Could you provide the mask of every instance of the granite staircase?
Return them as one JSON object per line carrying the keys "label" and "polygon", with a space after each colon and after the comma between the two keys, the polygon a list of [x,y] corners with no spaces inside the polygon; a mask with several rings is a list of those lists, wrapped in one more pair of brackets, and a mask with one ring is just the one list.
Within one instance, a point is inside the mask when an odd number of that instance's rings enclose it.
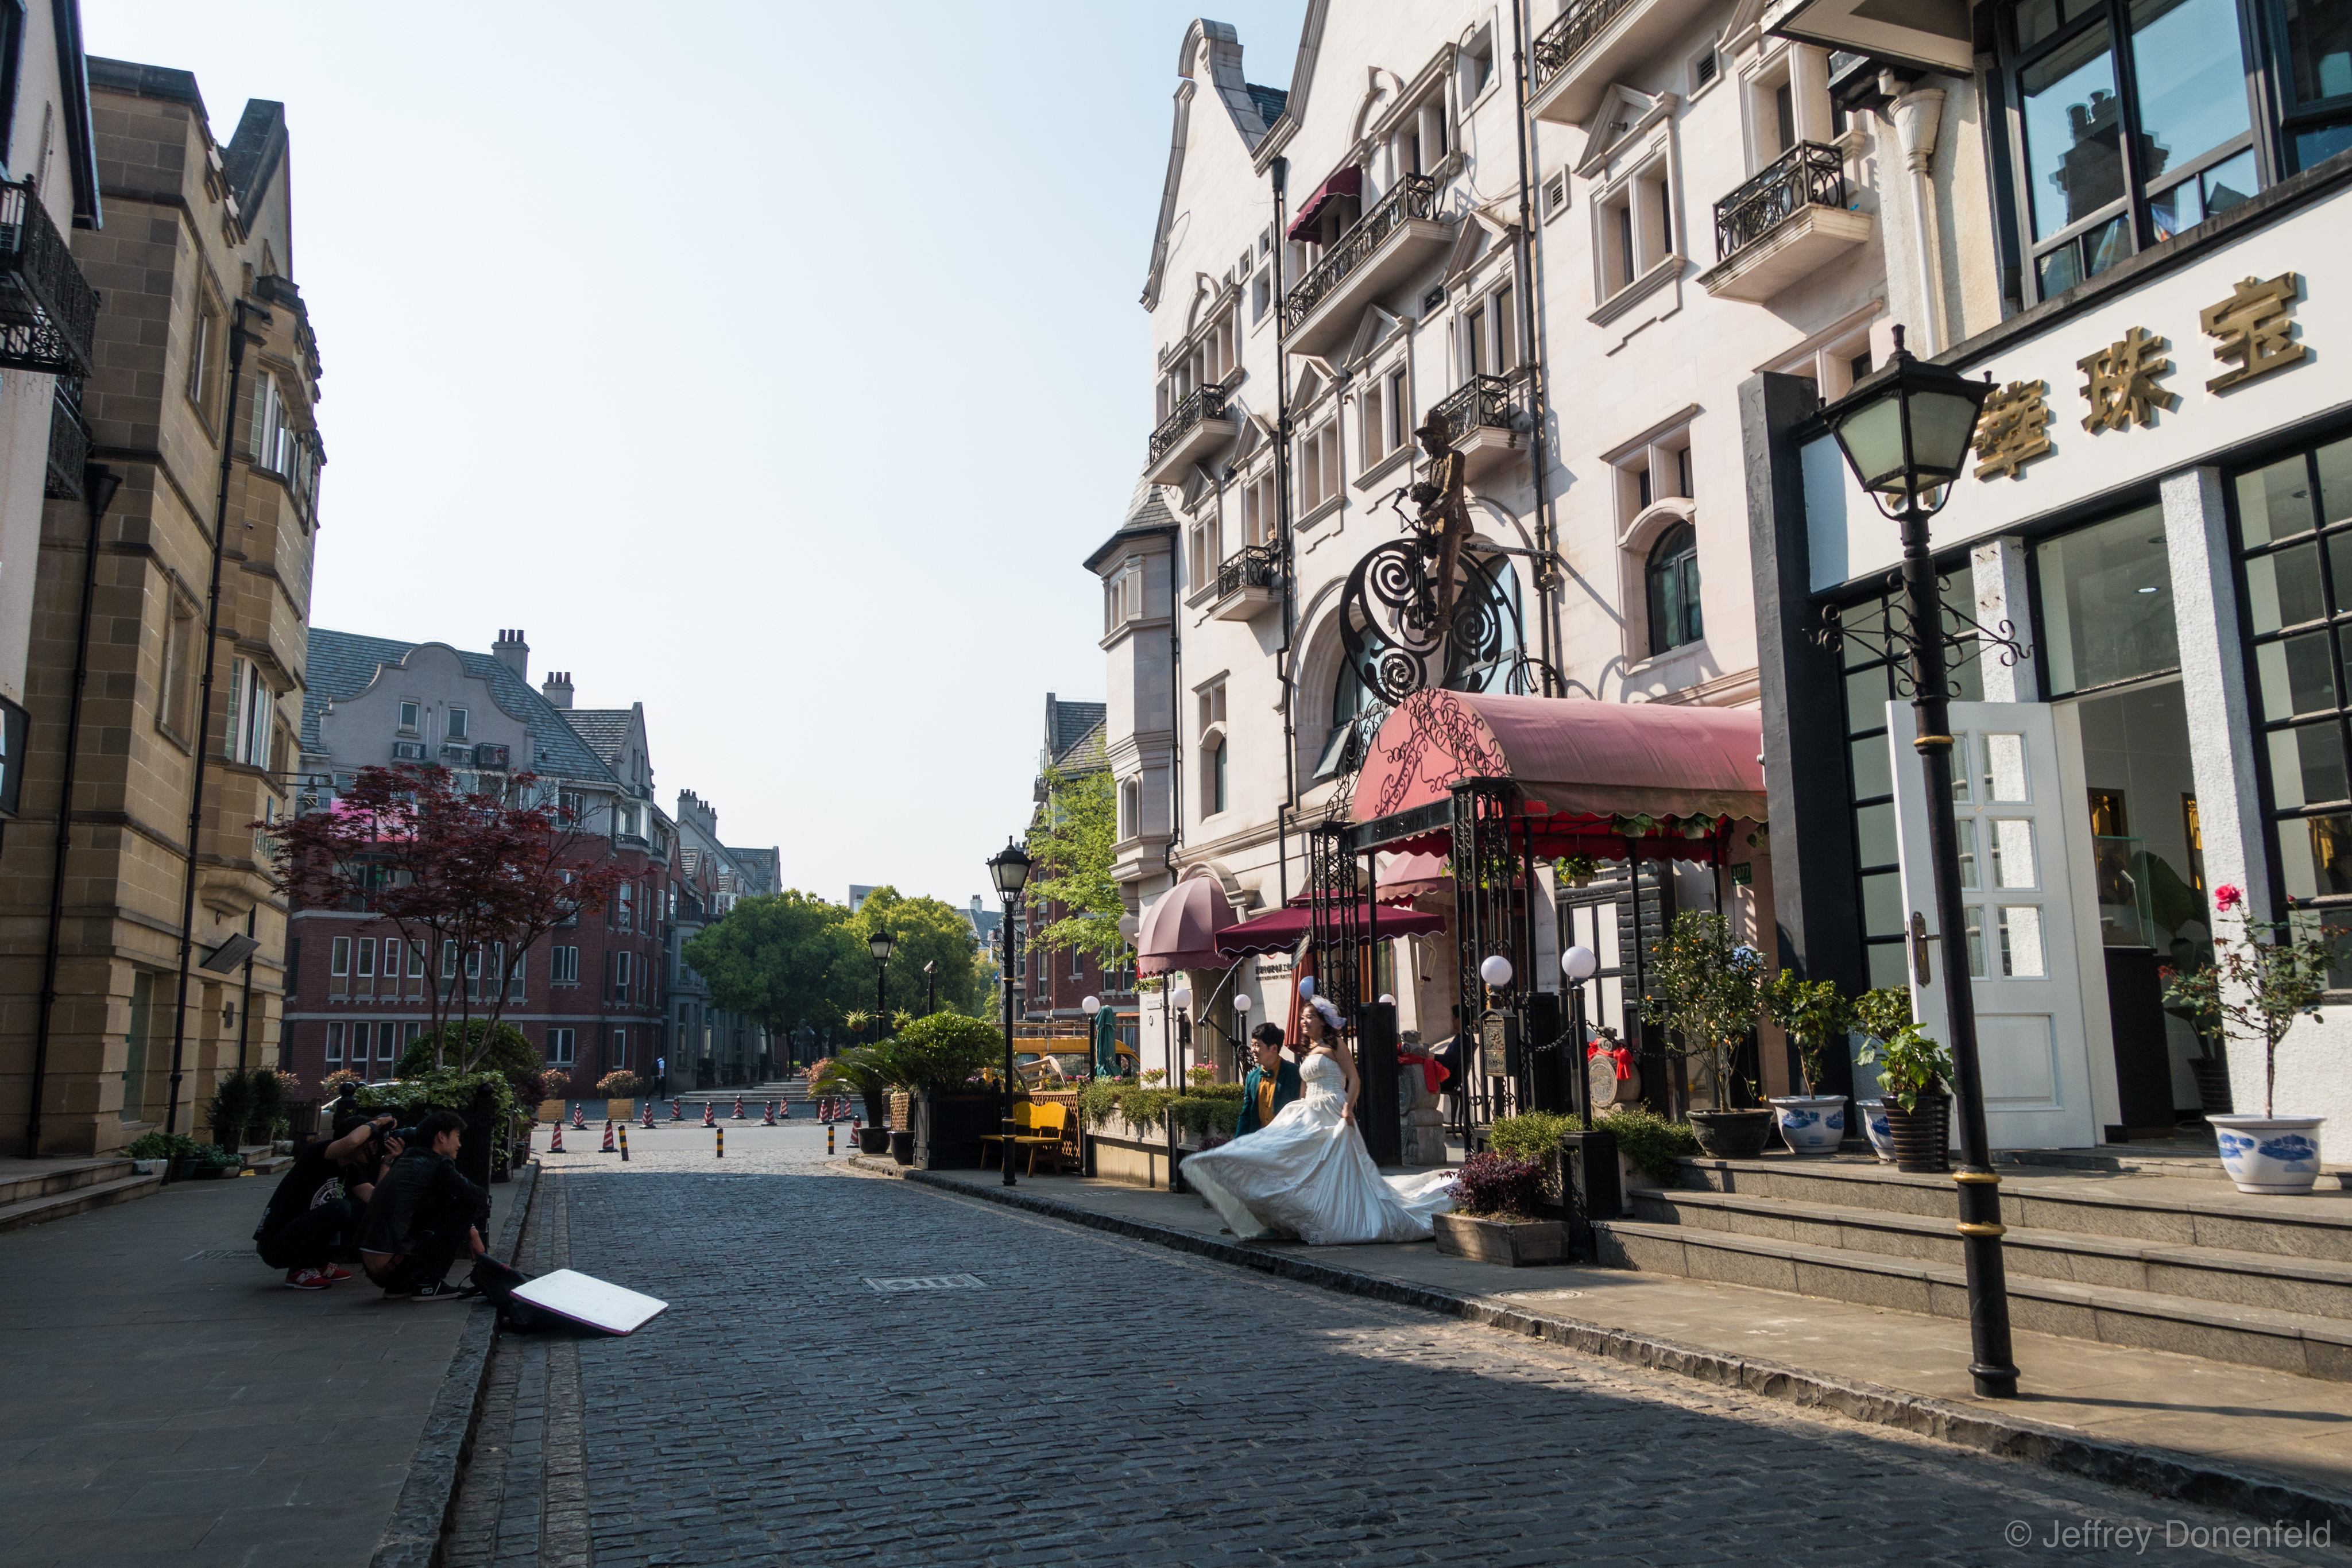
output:
{"label": "granite staircase", "polygon": [[100,1157],[85,1159],[14,1159],[0,1161],[0,1232],[42,1224],[100,1207],[146,1197],[162,1189],[163,1174],[139,1175],[131,1159]]}
{"label": "granite staircase", "polygon": [[[2012,1325],[2018,1329],[2192,1355],[2352,1383],[2352,1191],[2332,1180],[2305,1197],[2240,1195],[2213,1166],[2185,1161],[2154,1166],[2000,1165],[2003,1241]],[[1948,1176],[1904,1175],[1870,1159],[1773,1156],[1749,1160],[1684,1159],[1676,1187],[1634,1186],[1628,1194],[1631,1218],[1599,1223],[1601,1260],[1610,1265],[1965,1320],[1969,1312],[1954,1183]]]}

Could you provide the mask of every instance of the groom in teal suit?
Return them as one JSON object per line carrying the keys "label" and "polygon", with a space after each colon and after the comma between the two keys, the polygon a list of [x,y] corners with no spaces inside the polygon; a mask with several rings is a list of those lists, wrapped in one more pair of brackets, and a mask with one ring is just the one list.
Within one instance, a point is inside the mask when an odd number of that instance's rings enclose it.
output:
{"label": "groom in teal suit", "polygon": [[1281,1108],[1300,1097],[1302,1084],[1297,1063],[1282,1060],[1283,1030],[1271,1022],[1259,1025],[1251,1037],[1257,1064],[1245,1076],[1244,1103],[1234,1134],[1238,1137],[1255,1131],[1271,1122]]}

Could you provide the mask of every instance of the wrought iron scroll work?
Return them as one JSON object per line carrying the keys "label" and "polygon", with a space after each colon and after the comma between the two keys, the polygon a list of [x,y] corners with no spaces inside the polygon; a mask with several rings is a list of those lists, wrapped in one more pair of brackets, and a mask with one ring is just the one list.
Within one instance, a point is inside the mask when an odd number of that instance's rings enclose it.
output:
{"label": "wrought iron scroll work", "polygon": [[1318,957],[1318,992],[1329,999],[1346,1025],[1353,1025],[1360,1000],[1360,955],[1365,936],[1360,928],[1356,863],[1343,821],[1328,820],[1307,833],[1310,940]]}
{"label": "wrought iron scroll work", "polygon": [[1366,691],[1391,705],[1424,688],[1486,689],[1499,669],[1507,691],[1523,695],[1535,690],[1536,664],[1524,653],[1523,621],[1509,593],[1507,557],[1464,550],[1456,568],[1454,596],[1447,626],[1438,626],[1433,554],[1417,537],[1388,542],[1367,553],[1351,571],[1343,592],[1339,622],[1343,650]]}
{"label": "wrought iron scroll work", "polygon": [[[1485,986],[1478,970],[1486,957],[1500,955],[1520,964],[1518,884],[1520,866],[1510,829],[1515,790],[1505,779],[1465,779],[1452,787],[1451,861],[1455,897],[1454,929],[1456,941],[1461,1031],[1466,1041],[1475,1041],[1485,1004]],[[1512,1086],[1507,1079],[1490,1080],[1478,1064],[1475,1044],[1465,1053],[1466,1083],[1475,1118],[1486,1122],[1512,1112]]]}
{"label": "wrought iron scroll work", "polygon": [[[1876,658],[1887,661],[1895,670],[1894,685],[1898,698],[1910,699],[1917,695],[1912,673],[1917,645],[1899,571],[1890,574],[1885,601],[1876,627],[1845,624],[1843,606],[1824,605],[1811,640],[1826,653],[1837,657],[1848,640],[1858,643]],[[1948,668],[1947,696],[1958,701],[1965,693],[1958,674],[1968,662],[1994,653],[2004,669],[2033,656],[2033,647],[2016,637],[2014,622],[2006,618],[1990,626],[1952,606],[1947,596],[1951,579],[1938,576],[1938,598],[1950,628],[1942,632]]]}

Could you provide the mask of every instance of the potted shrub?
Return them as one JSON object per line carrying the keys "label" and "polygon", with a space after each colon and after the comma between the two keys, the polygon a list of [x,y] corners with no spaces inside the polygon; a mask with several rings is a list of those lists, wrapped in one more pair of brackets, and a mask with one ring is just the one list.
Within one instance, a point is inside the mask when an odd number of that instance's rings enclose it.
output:
{"label": "potted shrub", "polygon": [[876,1045],[849,1048],[823,1064],[823,1073],[811,1083],[812,1093],[859,1096],[866,1114],[856,1134],[860,1154],[877,1155],[887,1151],[888,1135],[887,1097],[894,1081]]}
{"label": "potted shrub", "polygon": [[187,1174],[191,1178],[199,1180],[218,1179],[230,1176],[244,1166],[242,1158],[234,1146],[216,1144],[210,1145],[199,1145],[190,1163]]}
{"label": "potted shrub", "polygon": [[1866,994],[1855,1005],[1856,1022],[1872,1037],[1856,1060],[1879,1068],[1881,1079],[1879,1113],[1885,1122],[1896,1169],[1912,1174],[1937,1174],[1948,1171],[1950,1101],[1948,1086],[1954,1069],[1948,1049],[1924,1033],[1913,1018],[1909,992],[1886,987]]}
{"label": "potted shrub", "polygon": [[[1868,1041],[1884,1041],[1911,1023],[1913,1017],[1909,992],[1899,988],[1881,988],[1865,993],[1849,1003],[1849,1028]],[[1892,1129],[1882,1098],[1873,1097],[1855,1101],[1858,1122],[1880,1163],[1894,1164],[1896,1158]],[[1873,1060],[1865,1054],[1859,1059],[1865,1062]]]}
{"label": "potted shrub", "polygon": [[978,1168],[982,1157],[982,1136],[999,1133],[1003,1116],[1003,1091],[978,1080],[992,1063],[1001,1071],[1003,1042],[1000,1027],[960,1014],[940,1012],[910,1021],[879,1050],[893,1077],[909,1092],[908,1164],[921,1169]]}
{"label": "potted shrub", "polygon": [[642,1087],[642,1081],[632,1071],[615,1070],[598,1081],[596,1091],[606,1099],[606,1117],[614,1121],[628,1121],[635,1113],[635,1097]]}
{"label": "potted shrub", "polygon": [[1629,1105],[1611,1111],[1601,1121],[1617,1139],[1621,1169],[1621,1191],[1630,1193],[1635,1185],[1632,1178],[1636,1172],[1661,1188],[1679,1186],[1682,1160],[1702,1153],[1697,1135],[1691,1124],[1671,1121],[1642,1105]]}
{"label": "potted shrub", "polygon": [[1852,1008],[1833,980],[1809,982],[1784,967],[1761,989],[1764,1013],[1790,1037],[1798,1054],[1801,1092],[1769,1099],[1783,1139],[1792,1153],[1802,1155],[1825,1155],[1836,1153],[1846,1130],[1846,1103],[1844,1096],[1818,1094],[1822,1051],[1829,1040],[1843,1038],[1851,1026]]}
{"label": "potted shrub", "polygon": [[1441,1253],[1516,1267],[1562,1262],[1567,1249],[1566,1227],[1563,1221],[1539,1218],[1536,1212],[1543,1173],[1540,1165],[1489,1148],[1472,1155],[1463,1166],[1453,1188],[1455,1211],[1433,1216],[1435,1242]]}
{"label": "potted shrub", "polygon": [[1567,1115],[1550,1112],[1532,1111],[1496,1119],[1487,1130],[1487,1147],[1512,1157],[1533,1162],[1542,1169],[1538,1200],[1549,1207],[1565,1207],[1559,1150],[1562,1138],[1577,1128],[1577,1121]]}
{"label": "potted shrub", "polygon": [[164,1181],[169,1182],[187,1179],[192,1165],[200,1152],[200,1145],[184,1134],[153,1131],[143,1134],[129,1145],[123,1154],[135,1162],[147,1163],[161,1162],[164,1166]]}
{"label": "potted shrub", "polygon": [[242,1144],[254,1107],[254,1089],[248,1074],[234,1070],[219,1077],[208,1105],[208,1122],[215,1144],[234,1149]]}
{"label": "potted shrub", "polygon": [[1556,868],[1557,874],[1567,881],[1571,887],[1581,888],[1588,886],[1598,872],[1598,863],[1594,857],[1583,854],[1571,854],[1560,860]]}
{"label": "potted shrub", "polygon": [[2187,974],[2168,963],[2158,967],[2164,1011],[2187,1022],[2196,1039],[2199,1053],[2189,1061],[2197,1086],[2200,1111],[2207,1115],[2231,1113],[2234,1110],[2226,1052],[2221,1047],[2224,1032],[2219,970],[2210,964]]}
{"label": "potted shrub", "polygon": [[538,1120],[560,1122],[563,1116],[570,1083],[569,1075],[561,1070],[551,1068],[541,1074],[541,1096],[535,1105]]}
{"label": "potted shrub", "polygon": [[1703,1152],[1714,1158],[1752,1158],[1761,1154],[1775,1117],[1770,1109],[1734,1109],[1730,1103],[1733,1057],[1759,1012],[1765,964],[1757,949],[1732,942],[1726,917],[1702,910],[1677,914],[1666,936],[1652,946],[1654,991],[1643,1002],[1644,1015],[1667,1026],[1681,1038],[1680,1054],[1703,1061],[1711,1079],[1715,1109],[1688,1114]]}
{"label": "potted shrub", "polygon": [[2225,1049],[2231,1039],[2262,1045],[2264,1055],[2263,1114],[2209,1114],[2225,1171],[2242,1192],[2293,1196],[2309,1194],[2320,1173],[2319,1129],[2325,1117],[2278,1113],[2274,1103],[2277,1048],[2299,1016],[2317,1019],[2330,968],[2339,956],[2339,937],[2298,936],[2290,922],[2256,923],[2244,912],[2242,891],[2227,883],[2213,890],[2216,915],[2236,915],[2237,936],[2225,938],[2217,925],[2213,992]]}

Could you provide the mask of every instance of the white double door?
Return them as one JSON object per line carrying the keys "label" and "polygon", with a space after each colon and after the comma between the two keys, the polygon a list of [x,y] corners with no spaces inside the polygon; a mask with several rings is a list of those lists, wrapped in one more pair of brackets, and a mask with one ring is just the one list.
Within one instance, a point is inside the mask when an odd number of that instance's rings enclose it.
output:
{"label": "white double door", "polygon": [[1970,976],[1989,1134],[1991,1148],[2076,1148],[2095,1145],[2097,1131],[2073,888],[2068,800],[2063,798],[2058,738],[2053,708],[2044,703],[1951,703],[1958,847],[1967,928],[1962,945],[1942,940],[1929,847],[1924,771],[1912,741],[1918,731],[1910,704],[1888,703],[1904,909],[1925,925],[1932,980],[1921,985],[1916,943],[1910,969],[1915,1009],[1927,1034],[1950,1043],[1941,966],[1965,957]]}

